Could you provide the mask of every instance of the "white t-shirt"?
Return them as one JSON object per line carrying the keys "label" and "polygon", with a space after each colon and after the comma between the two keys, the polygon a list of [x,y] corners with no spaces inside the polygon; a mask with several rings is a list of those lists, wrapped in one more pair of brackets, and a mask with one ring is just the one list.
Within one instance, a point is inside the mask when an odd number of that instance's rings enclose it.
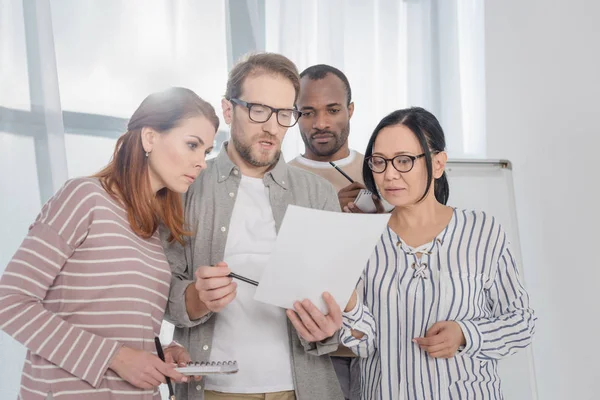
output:
{"label": "white t-shirt", "polygon": [[[205,377],[206,389],[229,393],[265,393],[290,390],[294,390],[292,371],[290,347],[286,317],[284,309],[258,302],[253,299],[256,287],[238,280],[237,297],[219,313],[215,323],[211,360],[238,360],[239,373],[231,375],[215,375]],[[262,179],[242,176],[231,219],[224,258],[233,272],[249,278],[258,281],[274,248],[276,237],[276,229],[269,198],[269,189],[265,187]]]}

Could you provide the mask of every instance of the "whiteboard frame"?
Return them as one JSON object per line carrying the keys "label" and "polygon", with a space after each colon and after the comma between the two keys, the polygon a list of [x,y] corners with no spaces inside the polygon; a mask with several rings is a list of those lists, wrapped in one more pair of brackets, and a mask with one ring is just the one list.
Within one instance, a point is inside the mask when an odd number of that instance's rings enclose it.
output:
{"label": "whiteboard frame", "polygon": [[[516,205],[516,200],[512,173],[513,165],[511,161],[506,159],[449,159],[446,164],[446,171],[451,172],[453,167],[463,167],[467,166],[480,167],[484,166],[497,167],[511,171],[506,175],[506,186],[508,189],[508,195],[513,207],[509,207],[509,211],[512,225],[511,239],[512,247],[518,258],[518,264],[523,285],[526,286],[522,253],[521,252],[521,244]],[[530,382],[531,382],[531,400],[539,400],[533,352],[533,342],[528,348],[524,349],[528,354]]]}
{"label": "whiteboard frame", "polygon": [[446,164],[450,166],[455,165],[467,165],[471,164],[480,165],[488,165],[499,166],[507,169],[512,170],[512,164],[509,160],[501,159],[449,159]]}

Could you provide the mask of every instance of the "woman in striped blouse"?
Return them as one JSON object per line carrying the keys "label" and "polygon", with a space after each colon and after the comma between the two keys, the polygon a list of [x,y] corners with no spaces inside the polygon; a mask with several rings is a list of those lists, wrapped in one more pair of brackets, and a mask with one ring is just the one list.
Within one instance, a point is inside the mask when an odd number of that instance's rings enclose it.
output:
{"label": "woman in striped blouse", "polygon": [[[444,170],[447,159],[443,130],[434,116],[423,108],[412,108],[393,112],[384,118],[375,129],[366,150],[363,174],[366,187],[395,206],[388,226],[369,261],[359,285],[359,293],[376,320],[362,325],[374,327],[359,340],[346,329],[342,331],[342,341],[361,357],[361,397],[366,400],[386,399],[503,399],[496,361],[529,345],[534,331],[535,316],[529,305],[529,298],[521,282],[510,244],[502,227],[493,217],[482,212],[453,209],[445,205],[450,192]],[[345,315],[345,327],[354,328],[347,321],[353,321]]]}
{"label": "woman in striped blouse", "polygon": [[179,382],[188,379],[176,372],[170,361],[189,361],[188,353],[180,346],[169,346],[165,351],[166,363],[157,358],[154,339],[159,333],[168,295],[171,273],[156,230],[161,222],[171,231],[172,239],[182,242],[185,234],[180,198],[205,166],[205,155],[210,151],[219,122],[213,107],[186,88],[172,88],[148,96],[131,117],[127,132],[118,139],[112,161],[96,177],[71,179],[45,204],[22,244],[7,267],[0,281],[0,328],[28,348],[22,377],[19,399],[78,399],[95,400],[118,399],[161,399],[157,387],[168,376]]}

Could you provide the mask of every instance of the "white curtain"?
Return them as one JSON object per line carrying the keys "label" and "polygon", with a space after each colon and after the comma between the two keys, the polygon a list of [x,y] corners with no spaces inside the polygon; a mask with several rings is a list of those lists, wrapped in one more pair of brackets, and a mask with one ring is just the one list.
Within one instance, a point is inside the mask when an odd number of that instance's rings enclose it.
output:
{"label": "white curtain", "polygon": [[[355,111],[351,122],[350,147],[363,152],[374,128],[381,118],[391,111],[410,106],[421,106],[430,110],[439,118],[446,133],[449,152],[452,158],[485,157],[483,18],[483,0],[384,0],[372,1],[350,0],[318,0],[292,1],[266,0],[266,50],[281,53],[292,59],[300,70],[314,64],[325,63],[339,68],[348,76],[352,89]],[[289,132],[284,143],[284,153],[287,160],[292,158],[305,149],[296,127]]]}
{"label": "white curtain", "polygon": [[[59,175],[66,180],[66,167],[64,146],[62,120],[60,113],[60,103],[56,89],[56,64],[52,63],[44,69],[38,62],[37,68],[28,69],[28,59],[44,60],[48,55],[49,45],[46,37],[51,28],[40,14],[49,13],[48,2],[42,2],[38,4],[29,3],[27,8],[21,1],[0,0],[0,105],[2,109],[0,131],[0,222],[0,274],[27,233],[27,228],[40,210],[41,187],[38,180],[37,157],[38,153],[48,167],[42,184],[51,188],[59,182],[53,182],[51,177]],[[0,331],[0,398],[12,400],[16,398],[25,353],[25,349],[12,338]],[[26,24],[24,17],[28,11],[30,21],[36,20],[41,23]],[[34,78],[29,81],[28,71]]]}
{"label": "white curtain", "polygon": [[[227,49],[225,37],[225,0],[0,0],[0,222],[0,275],[20,244],[44,202],[69,178],[93,174],[109,161],[118,135],[125,127],[125,122],[146,95],[170,86],[184,86],[192,89],[219,110],[227,74]],[[0,399],[15,400],[17,396],[25,348],[0,330]],[[171,333],[170,325],[166,325],[161,339],[168,341]],[[63,119],[64,113],[75,116],[75,120]],[[113,127],[105,131],[103,126]]]}

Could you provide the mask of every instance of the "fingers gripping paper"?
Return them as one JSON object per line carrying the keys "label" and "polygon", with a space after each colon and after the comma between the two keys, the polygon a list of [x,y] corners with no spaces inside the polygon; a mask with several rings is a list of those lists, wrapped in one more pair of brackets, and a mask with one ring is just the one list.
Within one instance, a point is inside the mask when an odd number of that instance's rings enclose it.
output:
{"label": "fingers gripping paper", "polygon": [[389,214],[356,214],[333,212],[311,209],[290,205],[287,210],[277,237],[275,249],[263,273],[254,298],[259,301],[293,310],[293,303],[298,300],[309,299],[326,315],[327,308],[321,294],[326,291],[332,295],[340,307],[344,309],[377,243],[385,229],[390,216]]}

